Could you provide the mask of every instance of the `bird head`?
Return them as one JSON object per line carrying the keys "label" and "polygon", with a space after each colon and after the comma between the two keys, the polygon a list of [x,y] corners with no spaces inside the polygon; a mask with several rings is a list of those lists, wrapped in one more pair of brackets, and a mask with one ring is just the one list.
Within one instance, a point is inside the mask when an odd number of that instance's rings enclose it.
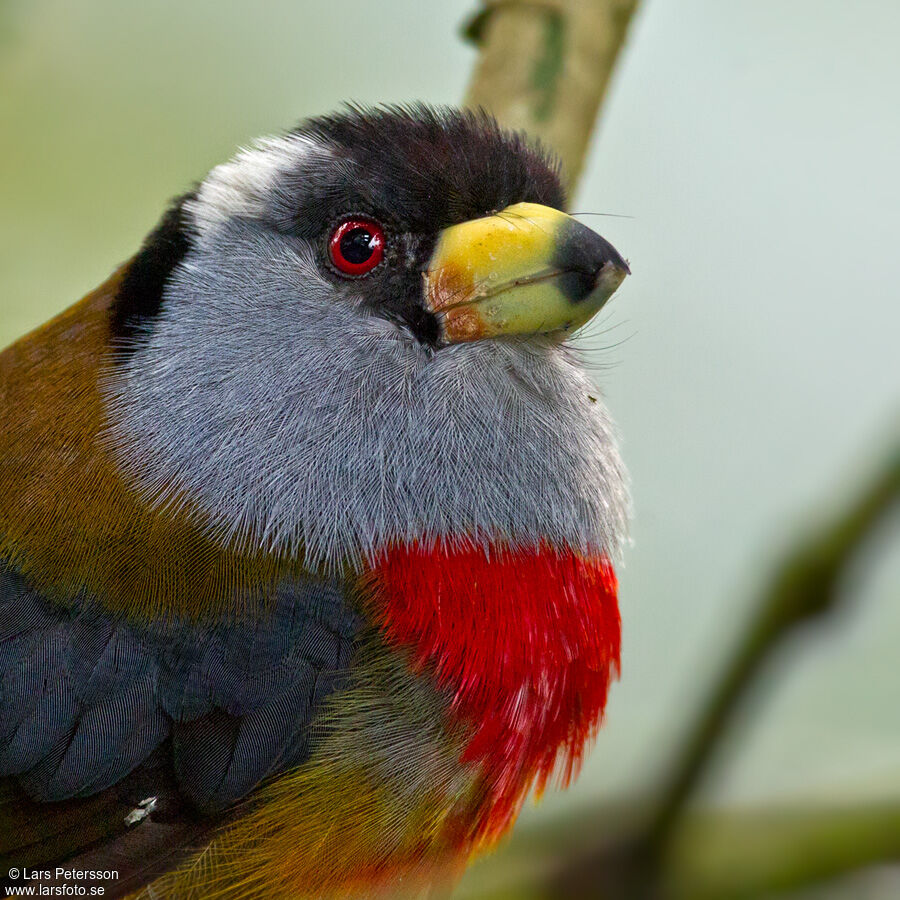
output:
{"label": "bird head", "polygon": [[389,540],[486,534],[504,539],[614,545],[624,517],[625,490],[609,422],[565,337],[599,311],[630,270],[610,243],[562,211],[566,199],[552,158],[481,113],[415,107],[349,111],[308,121],[284,136],[265,139],[213,170],[196,190],[177,201],[125,272],[112,309],[113,362],[105,382],[111,447],[149,503],[189,505],[212,530],[254,547],[301,553],[313,564],[333,564],[368,553]]}

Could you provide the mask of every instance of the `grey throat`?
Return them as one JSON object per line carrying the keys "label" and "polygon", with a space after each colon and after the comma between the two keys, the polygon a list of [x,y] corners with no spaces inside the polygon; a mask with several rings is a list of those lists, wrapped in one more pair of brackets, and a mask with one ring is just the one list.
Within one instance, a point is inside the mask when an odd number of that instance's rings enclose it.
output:
{"label": "grey throat", "polygon": [[161,313],[125,363],[110,373],[105,385],[109,423],[107,441],[118,462],[146,502],[162,507],[185,503],[208,532],[239,547],[298,555],[310,568],[331,570],[345,563],[363,564],[391,542],[445,538],[535,544],[542,542],[616,556],[627,527],[628,495],[612,424],[574,350],[545,338],[483,341],[432,350],[419,344],[407,331],[346,296],[337,297],[306,242],[274,230],[254,216],[212,215],[195,213],[199,239],[168,281]]}

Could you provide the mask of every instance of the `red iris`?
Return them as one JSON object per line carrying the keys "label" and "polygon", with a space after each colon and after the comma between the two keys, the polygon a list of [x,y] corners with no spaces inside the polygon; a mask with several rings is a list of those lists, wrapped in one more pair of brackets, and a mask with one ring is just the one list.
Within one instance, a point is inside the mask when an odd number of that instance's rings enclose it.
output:
{"label": "red iris", "polygon": [[355,276],[363,275],[374,269],[383,258],[385,239],[383,228],[375,222],[365,219],[349,219],[340,224],[333,232],[329,241],[329,251],[331,260],[336,269],[345,274]]}

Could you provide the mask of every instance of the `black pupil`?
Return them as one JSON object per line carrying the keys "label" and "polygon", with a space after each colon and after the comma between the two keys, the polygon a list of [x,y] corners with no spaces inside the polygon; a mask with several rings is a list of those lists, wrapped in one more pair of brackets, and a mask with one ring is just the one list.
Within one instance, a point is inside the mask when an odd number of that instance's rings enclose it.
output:
{"label": "black pupil", "polygon": [[351,264],[361,264],[367,262],[371,257],[374,251],[373,236],[369,230],[363,227],[356,227],[346,232],[340,239],[340,251],[343,257]]}

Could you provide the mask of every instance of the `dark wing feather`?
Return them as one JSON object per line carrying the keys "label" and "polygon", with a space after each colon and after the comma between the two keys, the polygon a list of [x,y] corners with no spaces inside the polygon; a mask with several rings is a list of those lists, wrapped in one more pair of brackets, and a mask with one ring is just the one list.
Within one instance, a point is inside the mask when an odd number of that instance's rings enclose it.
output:
{"label": "dark wing feather", "polygon": [[[0,783],[0,871],[5,875],[11,867],[50,870],[63,863],[74,868],[112,870],[119,874],[115,880],[92,882],[104,888],[106,897],[120,897],[161,875],[203,844],[203,838],[215,823],[196,815],[184,799],[173,775],[168,741],[163,743],[147,760],[117,784],[93,796],[54,803],[41,803],[27,796],[12,778]],[[138,824],[129,827],[125,820],[143,799],[151,795],[156,798],[154,812]],[[40,884],[64,884],[65,880],[46,879]],[[1,885],[26,884],[21,879],[15,882],[0,880]]]}
{"label": "dark wing feather", "polygon": [[[266,777],[301,763],[307,754],[309,724],[319,704],[345,678],[361,622],[338,583],[303,578],[282,585],[265,616],[200,624],[178,621],[147,625],[118,619],[84,599],[70,606],[54,605],[9,569],[0,568],[0,866],[53,866],[68,859],[117,862],[111,867],[131,872],[131,888],[176,862],[179,847],[192,844]],[[125,819],[148,798],[155,798],[152,812],[131,825]]]}

